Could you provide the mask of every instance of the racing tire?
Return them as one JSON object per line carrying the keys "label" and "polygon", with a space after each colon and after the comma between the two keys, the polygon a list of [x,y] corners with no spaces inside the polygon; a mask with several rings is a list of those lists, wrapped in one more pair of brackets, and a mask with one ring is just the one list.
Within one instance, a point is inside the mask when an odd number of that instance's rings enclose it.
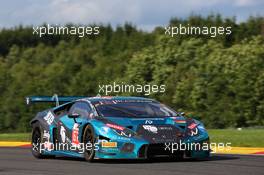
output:
{"label": "racing tire", "polygon": [[[95,148],[96,138],[94,134],[94,130],[92,126],[91,125],[87,125],[84,131],[83,136],[83,141],[85,150],[84,152],[84,156],[85,160],[89,162],[93,162],[94,160],[95,152]],[[89,149],[85,149],[87,148],[87,144],[91,144],[91,148],[90,146]]]}
{"label": "racing tire", "polygon": [[43,136],[43,132],[39,123],[40,122],[37,122],[32,125],[32,130],[31,145],[32,145],[31,149],[32,155],[36,158],[40,159],[47,158],[53,158],[56,156],[48,155],[43,155],[40,150]]}
{"label": "racing tire", "polygon": [[32,129],[33,127],[32,132],[31,143],[32,147],[31,149],[32,155],[36,158],[42,158],[44,157],[42,153],[41,155],[40,149],[41,145],[42,135],[41,128],[39,122],[35,122],[37,123],[34,123]]}

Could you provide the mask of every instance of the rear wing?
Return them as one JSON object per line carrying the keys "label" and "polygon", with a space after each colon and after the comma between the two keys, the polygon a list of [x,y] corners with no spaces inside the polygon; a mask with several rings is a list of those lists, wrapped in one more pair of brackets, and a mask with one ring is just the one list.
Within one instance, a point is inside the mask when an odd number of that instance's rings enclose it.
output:
{"label": "rear wing", "polygon": [[85,98],[85,96],[62,96],[60,97],[56,94],[52,96],[30,96],[26,97],[26,104],[29,105],[35,103],[50,103],[55,102],[57,107],[58,106],[59,106],[61,102],[64,103],[74,101],[80,99]]}

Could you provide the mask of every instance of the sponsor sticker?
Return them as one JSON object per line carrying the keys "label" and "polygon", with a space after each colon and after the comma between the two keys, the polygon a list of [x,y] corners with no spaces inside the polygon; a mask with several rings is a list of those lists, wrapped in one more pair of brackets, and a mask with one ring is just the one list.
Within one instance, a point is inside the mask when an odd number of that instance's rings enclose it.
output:
{"label": "sponsor sticker", "polygon": [[158,127],[158,130],[173,130],[173,128],[169,126],[162,126]]}
{"label": "sponsor sticker", "polygon": [[120,131],[124,130],[124,127],[117,125],[109,123],[108,123],[105,125],[111,128],[117,129],[118,130],[122,130]]}
{"label": "sponsor sticker", "polygon": [[51,151],[52,142],[51,144],[50,139],[50,133],[48,131],[44,130],[43,137],[43,139],[47,140],[44,142],[44,149],[48,149],[46,150]]}
{"label": "sponsor sticker", "polygon": [[143,127],[144,129],[149,131],[153,133],[157,133],[158,129],[156,126],[150,125],[143,125]]}
{"label": "sponsor sticker", "polygon": [[193,129],[196,128],[197,124],[195,123],[193,123],[188,126],[189,129]]}
{"label": "sponsor sticker", "polygon": [[44,119],[47,123],[48,125],[52,125],[51,124],[54,120],[54,115],[49,111],[45,117],[44,118]]}
{"label": "sponsor sticker", "polygon": [[64,127],[62,126],[61,125],[60,131],[60,135],[63,143],[67,142],[66,141],[66,131]]}
{"label": "sponsor sticker", "polygon": [[113,139],[114,140],[128,141],[131,141],[131,139],[126,137],[116,136],[114,136]]}
{"label": "sponsor sticker", "polygon": [[102,147],[105,148],[116,148],[117,146],[117,142],[102,142]]}
{"label": "sponsor sticker", "polygon": [[72,145],[75,146],[79,146],[80,143],[78,139],[79,131],[79,126],[76,122],[73,127],[72,134]]}
{"label": "sponsor sticker", "polygon": [[151,120],[147,120],[146,119],[145,124],[152,124],[154,122]]}
{"label": "sponsor sticker", "polygon": [[176,123],[181,124],[185,124],[187,122],[184,120],[174,120]]}

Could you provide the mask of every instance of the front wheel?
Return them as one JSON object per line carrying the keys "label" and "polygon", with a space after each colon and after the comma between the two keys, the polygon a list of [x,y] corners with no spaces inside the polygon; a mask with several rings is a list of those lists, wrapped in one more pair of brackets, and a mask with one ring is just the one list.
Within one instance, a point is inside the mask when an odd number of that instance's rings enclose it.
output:
{"label": "front wheel", "polygon": [[84,155],[85,160],[91,162],[94,160],[95,152],[95,144],[96,138],[95,140],[94,130],[92,126],[91,125],[87,125],[84,131],[83,137],[83,141],[85,150]]}

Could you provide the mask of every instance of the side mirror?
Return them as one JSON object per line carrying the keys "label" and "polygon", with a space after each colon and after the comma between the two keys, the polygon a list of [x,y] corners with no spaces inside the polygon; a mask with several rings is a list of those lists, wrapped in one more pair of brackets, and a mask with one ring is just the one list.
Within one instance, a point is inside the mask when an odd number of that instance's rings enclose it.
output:
{"label": "side mirror", "polygon": [[71,118],[75,119],[80,117],[80,114],[74,113],[70,114],[69,113],[68,117]]}

